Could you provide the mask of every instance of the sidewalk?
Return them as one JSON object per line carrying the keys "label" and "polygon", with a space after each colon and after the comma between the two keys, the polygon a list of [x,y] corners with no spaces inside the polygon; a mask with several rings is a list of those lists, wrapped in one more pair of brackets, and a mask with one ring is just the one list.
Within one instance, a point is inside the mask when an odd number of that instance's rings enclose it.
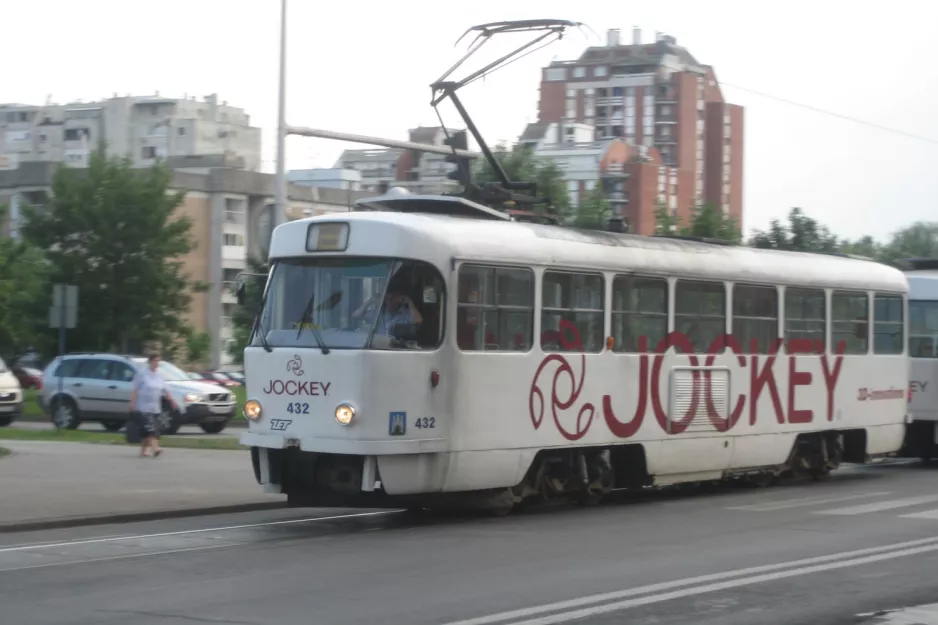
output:
{"label": "sidewalk", "polygon": [[285,503],[285,496],[265,494],[255,480],[248,452],[168,449],[158,458],[140,458],[138,446],[116,446],[68,443],[5,440],[0,443],[14,453],[0,459],[0,531],[26,528],[34,523],[37,528],[82,524],[94,520],[105,520],[111,517],[145,518],[149,516],[180,516],[207,508],[278,507]]}

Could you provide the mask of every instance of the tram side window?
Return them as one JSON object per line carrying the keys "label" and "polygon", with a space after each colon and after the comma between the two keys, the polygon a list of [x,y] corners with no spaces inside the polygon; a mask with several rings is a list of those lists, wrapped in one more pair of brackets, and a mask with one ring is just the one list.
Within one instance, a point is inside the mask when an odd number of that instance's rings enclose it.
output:
{"label": "tram side window", "polygon": [[832,295],[831,338],[833,351],[837,352],[842,341],[846,346],[844,354],[864,354],[868,353],[869,335],[869,300],[866,293],[860,292],[834,291]]}
{"label": "tram side window", "polygon": [[457,308],[457,343],[463,351],[528,351],[532,345],[534,310],[534,272],[528,269],[463,265],[459,272],[459,296]]}
{"label": "tram side window", "polygon": [[874,354],[902,354],[904,342],[903,331],[903,300],[901,296],[880,294],[874,294]]}
{"label": "tram side window", "polygon": [[726,296],[724,284],[719,282],[710,282],[678,280],[675,291],[675,330],[685,336],[693,344],[695,353],[705,353],[715,340],[726,333]]}
{"label": "tram side window", "polygon": [[733,299],[733,336],[739,343],[743,353],[767,353],[778,337],[778,293],[776,287],[764,286],[735,285]]}
{"label": "tram side window", "polygon": [[647,337],[647,350],[653,350],[668,334],[668,285],[665,279],[624,276],[616,276],[613,283],[612,294],[612,335],[614,339],[614,352],[639,352],[638,345],[639,338],[643,336]]}
{"label": "tram side window", "polygon": [[909,356],[915,358],[938,358],[938,301],[920,300],[909,300],[909,318],[910,322],[909,335]]}
{"label": "tram side window", "polygon": [[[542,282],[541,343],[543,351],[552,352],[580,351],[596,353],[602,350],[604,341],[604,281],[602,275],[552,271],[544,271]],[[560,325],[561,319],[570,322],[576,330],[576,336],[562,329]],[[581,342],[582,347],[576,347],[577,339]]]}
{"label": "tram side window", "polygon": [[826,303],[825,292],[819,289],[785,288],[784,298],[785,304],[785,335],[786,347],[792,339],[807,339],[820,342],[822,350],[826,340]]}

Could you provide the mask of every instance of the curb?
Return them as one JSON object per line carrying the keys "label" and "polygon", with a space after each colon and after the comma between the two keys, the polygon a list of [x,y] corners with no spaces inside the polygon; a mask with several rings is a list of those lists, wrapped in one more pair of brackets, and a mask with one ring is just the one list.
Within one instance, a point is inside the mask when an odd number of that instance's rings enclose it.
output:
{"label": "curb", "polygon": [[9,533],[80,527],[88,526],[172,519],[258,511],[285,509],[290,506],[285,502],[265,502],[267,503],[243,504],[198,508],[193,508],[151,512],[88,516],[36,521],[29,521],[5,524],[0,523],[0,534]]}

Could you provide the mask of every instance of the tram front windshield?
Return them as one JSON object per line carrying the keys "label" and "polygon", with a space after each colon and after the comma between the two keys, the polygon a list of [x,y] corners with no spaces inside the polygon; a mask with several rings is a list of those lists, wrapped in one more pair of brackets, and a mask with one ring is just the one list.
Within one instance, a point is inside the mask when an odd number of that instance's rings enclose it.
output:
{"label": "tram front windshield", "polygon": [[[440,314],[444,299],[443,279],[436,269],[424,262],[387,258],[286,258],[276,261],[271,270],[269,287],[258,327],[250,345],[262,345],[260,333],[264,333],[269,347],[298,347],[340,349],[425,349],[437,346],[440,336]],[[410,308],[416,308],[417,314],[411,313]]]}

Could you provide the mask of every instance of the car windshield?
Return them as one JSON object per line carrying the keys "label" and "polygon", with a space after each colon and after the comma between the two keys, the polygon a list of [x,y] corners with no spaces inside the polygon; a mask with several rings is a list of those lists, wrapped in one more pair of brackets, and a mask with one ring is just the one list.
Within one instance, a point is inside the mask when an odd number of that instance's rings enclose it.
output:
{"label": "car windshield", "polygon": [[8,371],[8,369],[5,363],[1,357],[0,360],[0,373],[4,373]]}
{"label": "car windshield", "polygon": [[[189,381],[191,378],[183,371],[174,365],[166,361],[160,361],[157,369],[160,375],[167,381]],[[141,358],[137,359],[134,359],[134,363],[141,368],[148,366],[146,359]]]}
{"label": "car windshield", "polygon": [[[444,298],[444,283],[438,271],[428,263],[384,258],[329,257],[284,259],[276,261],[272,268],[264,308],[261,313],[259,331],[264,331],[269,347],[299,347],[341,349],[363,349],[367,345],[374,349],[415,349],[435,347],[441,338],[440,313]],[[409,324],[411,333],[406,339],[390,338],[392,326],[398,329]],[[260,337],[255,334],[250,345],[262,345]],[[385,287],[390,282],[389,297],[384,302]]]}

